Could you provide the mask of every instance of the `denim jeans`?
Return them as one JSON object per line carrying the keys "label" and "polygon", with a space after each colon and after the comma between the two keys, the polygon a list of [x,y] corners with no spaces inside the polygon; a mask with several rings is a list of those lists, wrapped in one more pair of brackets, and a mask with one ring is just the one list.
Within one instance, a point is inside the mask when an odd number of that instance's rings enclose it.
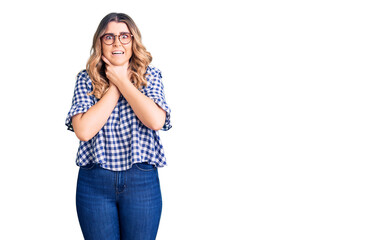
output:
{"label": "denim jeans", "polygon": [[146,163],[135,163],[132,168],[125,171],[111,171],[103,168],[96,164],[93,163],[79,168],[76,193],[76,208],[80,226],[85,240],[154,240],[157,234],[162,210],[162,201],[161,192],[158,174],[158,169],[153,165]]}

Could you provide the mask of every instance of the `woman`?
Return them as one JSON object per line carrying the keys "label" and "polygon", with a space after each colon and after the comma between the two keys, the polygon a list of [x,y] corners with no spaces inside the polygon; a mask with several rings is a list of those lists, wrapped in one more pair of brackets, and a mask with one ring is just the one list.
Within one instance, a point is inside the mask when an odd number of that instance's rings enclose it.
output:
{"label": "woman", "polygon": [[170,118],[170,109],[165,100],[161,71],[150,65],[152,57],[142,44],[140,32],[134,22],[128,15],[120,13],[110,13],[102,19],[94,36],[91,54],[85,70],[81,71],[77,76],[72,105],[65,122],[69,130],[74,131],[80,141],[75,164],[80,167],[77,181],[76,206],[79,222],[85,239],[105,240],[118,239],[156,239],[162,208],[162,200],[157,167],[167,166],[158,130],[167,130],[171,129]]}

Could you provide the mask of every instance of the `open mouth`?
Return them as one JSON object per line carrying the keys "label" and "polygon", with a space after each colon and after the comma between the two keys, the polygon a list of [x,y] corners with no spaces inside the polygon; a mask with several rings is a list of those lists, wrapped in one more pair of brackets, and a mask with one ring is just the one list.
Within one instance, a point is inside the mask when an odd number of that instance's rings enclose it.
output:
{"label": "open mouth", "polygon": [[124,54],[124,51],[113,51],[112,54],[115,55],[120,55]]}

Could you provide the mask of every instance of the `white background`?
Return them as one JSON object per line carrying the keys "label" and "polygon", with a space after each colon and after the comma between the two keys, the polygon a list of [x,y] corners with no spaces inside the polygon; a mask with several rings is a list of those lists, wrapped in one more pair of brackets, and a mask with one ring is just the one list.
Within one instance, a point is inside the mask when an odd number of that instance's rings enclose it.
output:
{"label": "white background", "polygon": [[376,137],[375,118],[376,10],[371,1],[272,1],[122,1],[19,1],[0,4],[1,89],[1,133],[0,216],[2,224],[0,239],[83,239],[76,214],[75,195],[78,168],[74,163],[79,141],[73,132],[68,131],[63,123],[71,105],[76,74],[84,68],[88,59],[93,35],[101,19],[110,12],[125,12],[133,18],[141,31],[144,45],[153,54],[153,65],[162,70],[167,102],[172,110],[172,130],[160,133],[169,165],[159,170],[163,202],[163,207],[157,240],[212,239],[293,240],[376,239],[375,151]]}

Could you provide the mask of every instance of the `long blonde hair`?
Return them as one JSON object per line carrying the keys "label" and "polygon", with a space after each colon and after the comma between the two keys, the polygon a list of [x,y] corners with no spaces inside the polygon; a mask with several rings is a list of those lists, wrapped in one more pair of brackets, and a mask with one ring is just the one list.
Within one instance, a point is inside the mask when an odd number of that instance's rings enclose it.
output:
{"label": "long blonde hair", "polygon": [[141,34],[138,28],[132,19],[127,15],[123,13],[110,13],[102,19],[93,37],[93,44],[91,50],[91,55],[86,65],[86,69],[92,81],[93,91],[87,94],[89,95],[95,94],[93,95],[98,99],[100,99],[108,89],[109,85],[109,81],[106,76],[105,71],[105,64],[101,58],[102,54],[101,40],[100,39],[107,27],[108,23],[113,21],[126,23],[133,37],[132,49],[133,53],[130,59],[129,68],[130,66],[130,79],[136,88],[141,89],[141,87],[147,85],[146,72],[148,66],[152,60],[152,56],[146,49],[142,43],[141,38]]}

